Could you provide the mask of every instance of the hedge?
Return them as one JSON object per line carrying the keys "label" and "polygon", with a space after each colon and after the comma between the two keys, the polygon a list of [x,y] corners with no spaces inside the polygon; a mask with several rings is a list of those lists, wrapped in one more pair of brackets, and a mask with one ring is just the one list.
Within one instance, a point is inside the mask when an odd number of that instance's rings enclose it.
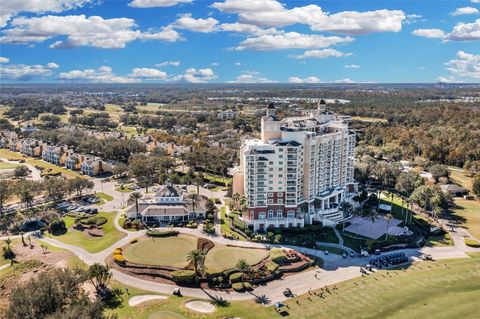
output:
{"label": "hedge", "polygon": [[230,282],[232,283],[236,283],[241,281],[243,277],[243,273],[237,272],[232,274],[231,274],[229,278]]}
{"label": "hedge", "polygon": [[146,232],[147,236],[154,237],[167,237],[176,236],[180,233],[177,231],[171,230],[169,231],[148,231]]}
{"label": "hedge", "polygon": [[102,216],[93,216],[83,220],[82,218],[81,222],[88,225],[93,225],[100,226],[106,223],[108,220],[106,217]]}
{"label": "hedge", "polygon": [[253,290],[252,284],[248,282],[244,282],[243,285],[243,286],[246,291],[250,291]]}
{"label": "hedge", "polygon": [[276,263],[272,261],[270,262],[266,265],[267,270],[273,273],[277,271],[278,271],[279,267],[280,266]]}
{"label": "hedge", "polygon": [[480,242],[479,242],[476,240],[469,238],[464,238],[464,242],[467,246],[475,248],[480,248]]}
{"label": "hedge", "polygon": [[239,282],[237,283],[233,283],[232,285],[232,289],[237,292],[242,292],[244,291],[244,287],[243,283]]}
{"label": "hedge", "polygon": [[124,256],[120,254],[115,254],[117,255],[113,255],[113,260],[117,263],[121,265],[124,265],[126,260],[125,260]]}
{"label": "hedge", "polygon": [[116,248],[113,254],[116,255],[122,255],[122,250],[117,248],[117,250]]}
{"label": "hedge", "polygon": [[278,248],[273,248],[270,253],[270,257],[273,262],[277,264],[282,264],[287,262],[288,261],[287,257],[285,253],[282,249]]}
{"label": "hedge", "polygon": [[171,273],[173,281],[174,281],[178,283],[192,283],[195,278],[195,274],[194,270],[176,270],[178,271],[174,271]]}

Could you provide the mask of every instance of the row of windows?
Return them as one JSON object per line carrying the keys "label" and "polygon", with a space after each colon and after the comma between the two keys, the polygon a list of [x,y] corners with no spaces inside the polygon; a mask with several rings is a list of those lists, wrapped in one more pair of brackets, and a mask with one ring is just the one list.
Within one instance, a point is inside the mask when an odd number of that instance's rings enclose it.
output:
{"label": "row of windows", "polygon": [[[287,214],[287,218],[294,218],[295,216],[295,212],[293,211],[288,211]],[[274,212],[273,210],[269,210],[268,213],[268,219],[272,219],[275,218],[274,216]],[[276,218],[283,218],[283,211],[279,210],[276,212]],[[266,213],[264,212],[260,212],[259,215],[259,219],[266,219]],[[252,214],[253,216],[253,211]]]}

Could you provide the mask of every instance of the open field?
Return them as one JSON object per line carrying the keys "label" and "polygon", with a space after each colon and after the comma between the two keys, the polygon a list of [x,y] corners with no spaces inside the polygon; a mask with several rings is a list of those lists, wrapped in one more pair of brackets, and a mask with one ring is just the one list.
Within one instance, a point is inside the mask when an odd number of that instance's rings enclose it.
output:
{"label": "open field", "polygon": [[[478,298],[480,298],[480,272],[478,268],[480,261],[480,254],[475,254],[474,258],[449,260],[438,262],[419,262],[403,270],[379,271],[368,276],[347,281],[336,285],[337,290],[323,293],[322,299],[319,291],[312,295],[306,294],[291,299],[285,302],[289,308],[284,310],[288,312],[288,318],[302,319],[343,318],[453,318],[476,318],[478,314]],[[179,298],[171,296],[164,300],[151,301],[135,307],[128,306],[128,299],[132,296],[151,293],[128,287],[130,295],[124,294],[121,306],[106,311],[110,314],[117,314],[119,319],[180,318],[214,318],[237,317],[249,319],[283,318],[271,307],[265,307],[251,301],[231,302],[228,306],[220,307],[212,314],[201,315],[185,308],[184,304],[193,298]],[[124,285],[115,282],[114,287],[125,289]],[[150,315],[168,313],[169,317]]]}
{"label": "open field", "polygon": [[450,169],[450,179],[454,182],[462,186],[467,189],[471,192],[472,190],[472,178],[468,177],[464,175],[463,170],[461,171],[458,169]]}
{"label": "open field", "polygon": [[471,235],[479,239],[480,239],[480,201],[467,200],[463,199],[455,199],[455,202],[458,207],[452,209],[453,213],[461,218],[465,220],[459,224],[463,226],[469,231]]}
{"label": "open field", "polygon": [[180,235],[175,237],[171,237],[157,238],[153,237],[144,239],[134,244],[129,245],[127,249],[124,250],[124,255],[127,261],[144,264],[153,265],[168,266],[182,268],[188,265],[187,256],[188,252],[197,248],[197,238],[192,236],[184,235]]}
{"label": "open field", "polygon": [[258,263],[268,256],[269,252],[267,250],[259,249],[252,249],[236,247],[230,247],[217,244],[208,252],[205,262],[205,265],[208,272],[212,273],[219,272],[229,269],[234,268],[239,259],[244,259],[248,264],[253,265]]}
{"label": "open field", "polygon": [[67,216],[64,218],[68,231],[64,234],[53,236],[52,237],[64,243],[74,245],[82,248],[91,253],[95,253],[104,250],[122,238],[126,236],[125,234],[115,229],[113,223],[113,219],[116,213],[110,213],[100,212],[97,216],[105,216],[108,220],[102,227],[104,233],[104,237],[92,237],[85,233],[71,228],[74,223],[74,218]]}
{"label": "open field", "polygon": [[[77,172],[71,170],[40,160],[28,158],[25,162],[36,167],[40,167],[44,169],[41,173],[47,174],[45,173],[54,174],[59,173],[63,176],[67,178],[73,178],[78,177],[83,178],[87,178],[86,176],[82,175]],[[47,170],[51,170],[49,171],[47,173]]]}

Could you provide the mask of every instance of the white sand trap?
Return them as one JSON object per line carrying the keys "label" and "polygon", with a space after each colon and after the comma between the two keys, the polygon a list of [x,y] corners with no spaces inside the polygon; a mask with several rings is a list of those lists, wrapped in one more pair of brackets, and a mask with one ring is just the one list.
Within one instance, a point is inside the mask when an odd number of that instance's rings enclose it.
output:
{"label": "white sand trap", "polygon": [[193,301],[186,302],[185,305],[188,308],[194,311],[202,313],[211,313],[215,311],[215,306],[208,302],[204,301],[193,300]]}
{"label": "white sand trap", "polygon": [[131,298],[130,298],[128,302],[129,306],[136,306],[144,302],[154,300],[160,300],[167,299],[167,297],[166,296],[156,295],[138,295],[140,296],[135,296]]}

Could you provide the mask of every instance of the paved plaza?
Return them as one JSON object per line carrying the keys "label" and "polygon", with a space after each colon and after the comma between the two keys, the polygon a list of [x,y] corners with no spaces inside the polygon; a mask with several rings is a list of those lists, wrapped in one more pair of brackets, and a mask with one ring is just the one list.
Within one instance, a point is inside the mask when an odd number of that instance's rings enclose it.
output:
{"label": "paved plaza", "polygon": [[[387,225],[388,221],[382,215],[378,215],[373,222],[371,217],[358,218],[358,217],[351,219],[351,223],[345,230],[352,233],[356,233],[361,236],[373,239],[377,239],[386,233],[387,229]],[[391,219],[389,225],[388,234],[392,235],[396,235],[402,233],[404,229],[397,226],[402,222],[397,219]]]}

